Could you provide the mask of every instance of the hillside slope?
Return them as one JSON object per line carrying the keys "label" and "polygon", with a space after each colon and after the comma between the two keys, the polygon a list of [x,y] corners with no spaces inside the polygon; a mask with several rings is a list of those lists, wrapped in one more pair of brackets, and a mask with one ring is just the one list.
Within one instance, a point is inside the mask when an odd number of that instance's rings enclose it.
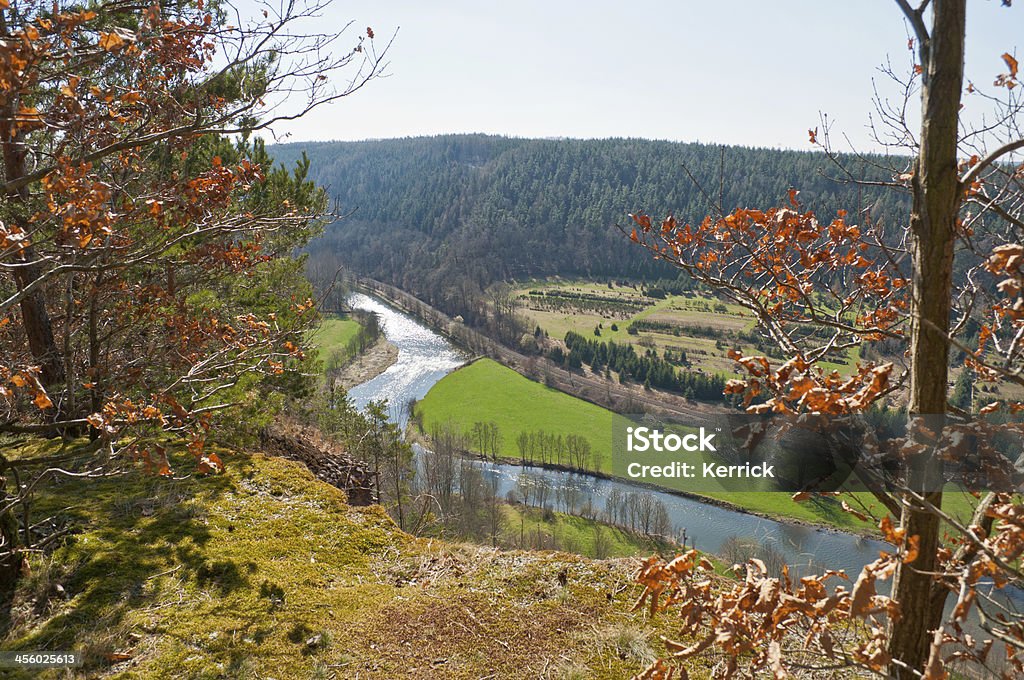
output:
{"label": "hillside slope", "polygon": [[[633,247],[613,225],[628,221],[627,214],[642,209],[659,216],[672,211],[680,220],[697,221],[715,213],[719,200],[726,211],[738,207],[767,207],[785,202],[788,188],[798,187],[803,205],[829,217],[842,207],[859,217],[863,209],[897,231],[903,227],[908,206],[900,194],[890,191],[877,192],[831,179],[840,173],[822,153],[801,152],[633,139],[577,140],[520,139],[482,135],[448,135],[405,139],[274,145],[269,153],[289,167],[305,153],[310,160],[309,176],[327,189],[345,218],[329,227],[324,237],[308,246],[315,255],[326,251],[357,271],[414,292],[447,311],[457,308],[460,285],[484,286],[492,281],[556,275],[603,277],[675,277],[675,271]],[[860,159],[846,158],[851,172],[879,179],[892,179]],[[890,160],[894,168],[906,165],[899,159]]]}
{"label": "hillside slope", "polygon": [[[627,677],[664,649],[654,641],[658,631],[628,610],[636,591],[628,578],[635,560],[593,561],[557,553],[510,552],[418,539],[400,532],[379,507],[350,508],[342,492],[315,479],[302,465],[262,454],[226,454],[227,473],[211,478],[160,479],[132,472],[111,479],[66,481],[46,489],[32,509],[41,517],[56,513],[73,529],[63,545],[48,556],[35,555],[8,614],[8,629],[0,644],[6,650],[80,650],[87,661],[74,677],[205,678],[481,678]],[[14,456],[39,455],[53,449],[51,444],[33,441],[14,449]]]}

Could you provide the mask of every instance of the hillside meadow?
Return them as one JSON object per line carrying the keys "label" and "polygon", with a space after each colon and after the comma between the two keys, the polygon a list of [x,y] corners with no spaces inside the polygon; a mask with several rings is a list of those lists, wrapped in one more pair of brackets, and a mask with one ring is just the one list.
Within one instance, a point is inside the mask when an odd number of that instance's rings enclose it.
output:
{"label": "hillside meadow", "polygon": [[[758,354],[764,351],[751,343],[757,321],[750,311],[741,306],[692,290],[650,296],[647,287],[622,281],[569,280],[553,278],[524,283],[515,289],[521,312],[531,327],[538,327],[553,339],[561,341],[570,330],[600,341],[634,345],[639,354],[652,348],[662,355],[667,351],[676,354],[684,352],[691,365],[683,369],[736,377],[735,362],[726,356],[730,349],[739,349],[746,354]],[[822,362],[823,369],[849,372],[859,358],[859,348],[853,348],[832,362]]]}
{"label": "hillside meadow", "polygon": [[[69,530],[63,543],[51,553],[30,555],[25,578],[5,610],[9,626],[0,643],[5,650],[73,650],[82,653],[85,666],[76,670],[7,672],[12,678],[256,678],[392,678],[569,677],[624,678],[638,672],[664,650],[657,637],[673,630],[670,616],[650,622],[630,608],[639,591],[630,578],[636,559],[596,561],[552,551],[506,551],[411,536],[400,531],[380,506],[350,507],[343,492],[316,479],[301,464],[257,454],[220,450],[227,471],[211,477],[162,478],[135,470],[96,480],[73,479],[42,487],[33,510],[40,518],[57,511]],[[10,458],[50,455],[78,446],[33,439],[0,442]],[[690,667],[696,678],[710,675],[703,659]],[[171,451],[173,467],[186,466],[188,453]],[[615,551],[625,550],[624,537],[613,534]],[[70,496],[77,503],[63,511]]]}

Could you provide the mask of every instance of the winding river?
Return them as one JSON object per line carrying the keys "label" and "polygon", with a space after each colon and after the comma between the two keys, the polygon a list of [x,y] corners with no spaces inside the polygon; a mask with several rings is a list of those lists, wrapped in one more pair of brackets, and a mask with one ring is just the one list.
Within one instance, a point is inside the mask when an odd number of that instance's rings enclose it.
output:
{"label": "winding river", "polygon": [[408,417],[408,406],[411,401],[422,399],[436,382],[466,362],[468,357],[441,336],[418,322],[376,299],[356,292],[349,297],[350,307],[374,313],[378,316],[386,338],[399,349],[396,362],[380,375],[349,390],[347,394],[357,408],[362,409],[371,401],[387,400],[391,420],[404,430]]}
{"label": "winding river", "polygon": [[[777,521],[725,508],[666,492],[648,491],[664,504],[674,526],[685,528],[688,544],[716,554],[725,540],[731,537],[751,538],[775,547],[793,567],[826,564],[855,575],[867,563],[875,559],[886,544],[846,533],[787,522]],[[387,399],[392,420],[404,428],[407,421],[407,406],[411,400],[421,399],[437,381],[464,363],[468,357],[440,335],[381,301],[363,294],[353,294],[349,303],[355,308],[373,312],[379,316],[386,338],[398,348],[398,361],[379,376],[350,390],[348,395],[360,409],[373,400]],[[575,487],[584,499],[589,497],[595,507],[603,508],[609,495],[616,489],[624,493],[640,488],[627,482],[556,470],[532,468],[530,473],[545,477],[552,487]],[[514,488],[523,467],[516,465],[476,461],[486,475],[498,479],[502,496]]]}

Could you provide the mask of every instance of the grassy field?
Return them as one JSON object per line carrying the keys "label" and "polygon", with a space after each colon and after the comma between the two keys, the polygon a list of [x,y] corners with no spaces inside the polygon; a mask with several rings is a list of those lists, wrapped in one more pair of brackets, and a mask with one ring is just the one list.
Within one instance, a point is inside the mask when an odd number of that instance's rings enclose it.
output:
{"label": "grassy field", "polygon": [[[315,479],[302,465],[290,461],[220,450],[228,471],[215,477],[161,478],[136,472],[100,479],[64,479],[60,486],[43,485],[32,508],[39,518],[57,513],[72,531],[52,552],[29,554],[29,565],[7,612],[0,641],[3,650],[73,650],[82,653],[86,666],[75,671],[4,671],[12,678],[130,677],[135,678],[481,678],[536,678],[553,669],[567,671],[561,677],[622,678],[638,673],[656,654],[666,654],[657,637],[673,630],[672,616],[650,622],[628,610],[639,589],[631,581],[632,561],[595,562],[563,553],[503,551],[412,537],[400,531],[380,507],[349,508],[342,492]],[[56,453],[54,441],[0,442],[5,454],[17,458]],[[194,463],[187,452],[171,452],[173,469],[183,473]],[[708,661],[695,659],[690,670],[693,677],[709,677]]]}
{"label": "grassy field", "polygon": [[[539,531],[545,538],[551,538],[559,549],[589,557],[622,557],[645,556],[656,553],[673,554],[679,550],[674,546],[656,541],[651,538],[592,520],[559,512],[545,512],[536,508],[525,508],[520,505],[502,505],[504,534],[515,543],[522,539],[530,546],[536,545],[536,536]],[[602,532],[605,543],[602,554],[598,554],[596,531]]]}
{"label": "grassy field", "polygon": [[[611,475],[612,412],[530,380],[489,359],[481,359],[446,376],[416,405],[416,412],[422,419],[427,432],[435,425],[450,423],[465,431],[476,422],[493,422],[498,425],[502,439],[501,454],[512,459],[519,456],[515,441],[519,432],[532,432],[542,429],[549,433],[566,435],[575,434],[587,437],[595,454],[589,469]],[[837,502],[825,501],[793,502],[789,493],[751,491],[708,493],[704,495],[750,511],[777,518],[785,518],[855,530],[874,530],[874,522],[863,522],[840,508]],[[945,507],[961,518],[969,515],[973,500],[969,495],[957,492],[947,495]],[[878,504],[865,492],[858,499],[878,514]]]}
{"label": "grassy field", "polygon": [[[693,368],[734,377],[735,363],[726,356],[728,349],[739,348],[745,352],[758,353],[752,345],[735,337],[754,329],[756,322],[752,314],[741,306],[694,293],[672,295],[659,299],[644,296],[639,286],[601,283],[590,281],[533,281],[516,289],[524,313],[531,325],[539,326],[553,338],[561,340],[571,331],[602,340],[656,348],[658,352],[685,350]],[[631,335],[627,330],[631,323],[644,321],[668,324],[672,331],[644,330]],[[850,370],[860,356],[856,349],[847,353],[846,363],[822,364],[825,369]],[[600,337],[594,335],[594,329],[599,327]]]}
{"label": "grassy field", "polygon": [[315,347],[319,350],[321,359],[326,358],[332,350],[337,349],[344,350],[348,344],[358,333],[360,326],[358,322],[350,318],[342,318],[334,316],[324,317],[320,326],[311,333],[310,339]]}
{"label": "grassy field", "polygon": [[611,467],[612,412],[528,379],[490,359],[481,359],[450,374],[437,383],[416,407],[416,413],[422,416],[425,429],[428,433],[433,426],[452,422],[464,430],[477,421],[497,423],[502,438],[500,450],[502,456],[519,457],[515,438],[522,431],[534,432],[540,430],[556,435],[583,435],[590,441],[597,470],[608,471]]}

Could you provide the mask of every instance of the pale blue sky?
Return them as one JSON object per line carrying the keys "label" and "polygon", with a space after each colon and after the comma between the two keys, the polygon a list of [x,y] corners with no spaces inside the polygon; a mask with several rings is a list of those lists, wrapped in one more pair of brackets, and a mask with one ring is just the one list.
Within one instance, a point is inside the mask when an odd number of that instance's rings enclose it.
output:
{"label": "pale blue sky", "polygon": [[[870,146],[866,125],[871,111],[872,77],[887,93],[896,93],[876,68],[889,57],[901,73],[909,69],[908,29],[894,0],[662,1],[643,0],[579,2],[526,0],[517,2],[378,0],[336,1],[318,28],[339,27],[352,18],[358,27],[372,26],[381,45],[399,28],[390,56],[390,76],[343,100],[275,131],[289,134],[288,141],[379,138],[455,132],[481,132],[533,137],[599,137],[622,136],[808,149],[806,129],[816,126],[822,110],[862,149]],[[985,87],[1005,67],[999,55],[1024,51],[1024,7],[1002,8],[998,0],[969,0],[967,76]]]}

